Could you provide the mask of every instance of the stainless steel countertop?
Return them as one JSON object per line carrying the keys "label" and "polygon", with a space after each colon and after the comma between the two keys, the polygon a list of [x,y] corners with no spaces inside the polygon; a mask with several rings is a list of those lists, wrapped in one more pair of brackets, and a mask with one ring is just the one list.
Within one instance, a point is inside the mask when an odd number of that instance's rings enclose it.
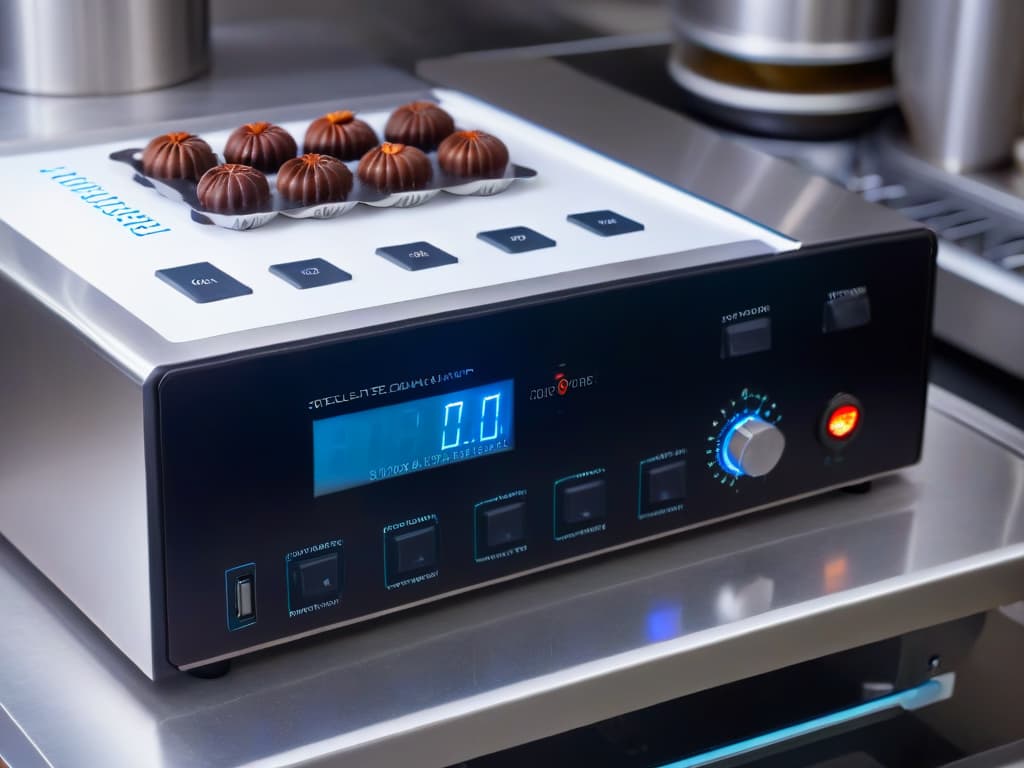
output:
{"label": "stainless steel countertop", "polygon": [[1024,435],[943,391],[932,389],[923,464],[881,481],[867,495],[832,494],[598,561],[242,660],[226,678],[205,682],[184,675],[159,686],[148,681],[4,541],[0,540],[0,598],[5,620],[0,632],[0,752],[17,768],[35,767],[15,750],[29,751],[29,738],[54,768],[88,765],[121,768],[168,766],[444,766],[676,697],[1024,598]]}

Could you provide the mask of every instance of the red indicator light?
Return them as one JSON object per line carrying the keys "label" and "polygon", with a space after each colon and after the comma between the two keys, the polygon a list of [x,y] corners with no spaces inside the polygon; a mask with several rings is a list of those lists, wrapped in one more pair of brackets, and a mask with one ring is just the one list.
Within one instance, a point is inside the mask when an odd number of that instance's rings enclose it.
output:
{"label": "red indicator light", "polygon": [[557,385],[557,391],[560,396],[564,396],[568,392],[569,386],[569,381],[564,378],[559,378]]}
{"label": "red indicator light", "polygon": [[860,409],[854,405],[847,404],[835,408],[828,417],[826,425],[826,431],[831,438],[838,440],[844,440],[850,437],[858,427],[860,420]]}

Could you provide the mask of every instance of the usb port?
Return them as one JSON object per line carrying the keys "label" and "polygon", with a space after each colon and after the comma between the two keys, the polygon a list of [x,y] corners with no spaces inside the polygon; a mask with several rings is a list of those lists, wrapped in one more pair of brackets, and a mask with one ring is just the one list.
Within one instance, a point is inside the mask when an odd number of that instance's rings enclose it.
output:
{"label": "usb port", "polygon": [[253,597],[254,587],[253,579],[250,577],[244,577],[237,580],[236,585],[236,617],[241,620],[252,618],[255,614]]}
{"label": "usb port", "polygon": [[255,623],[257,615],[256,602],[255,565],[250,563],[229,569],[225,573],[225,581],[227,617],[228,630],[232,631],[240,629]]}

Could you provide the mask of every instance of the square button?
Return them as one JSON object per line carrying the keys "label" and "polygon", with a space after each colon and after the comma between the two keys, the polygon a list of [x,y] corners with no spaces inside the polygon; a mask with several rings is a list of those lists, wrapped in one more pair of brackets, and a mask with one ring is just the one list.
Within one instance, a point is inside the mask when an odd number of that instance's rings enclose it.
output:
{"label": "square button", "polygon": [[603,478],[561,483],[558,494],[558,520],[561,525],[570,530],[589,526],[606,518],[606,483]]}
{"label": "square button", "polygon": [[871,313],[870,300],[867,294],[843,296],[827,301],[825,305],[823,323],[823,332],[828,333],[860,327],[869,324],[871,319]]}
{"label": "square button", "polygon": [[157,270],[155,275],[197,303],[207,303],[244,295],[252,294],[252,289],[236,280],[207,262],[201,262],[179,267]]}
{"label": "square button", "polygon": [[477,233],[478,238],[508,253],[519,253],[556,246],[555,241],[527,227],[512,227],[504,229],[495,230]]}
{"label": "square button", "polygon": [[431,525],[404,532],[389,534],[389,583],[414,575],[431,570],[437,565],[437,525]]}
{"label": "square button", "polygon": [[648,508],[654,508],[681,501],[686,497],[686,462],[684,458],[662,462],[646,467],[644,472],[645,492],[645,498]]}
{"label": "square button", "polygon": [[307,289],[352,280],[352,275],[322,259],[316,258],[295,262],[272,265],[269,269],[272,273],[299,289]]}
{"label": "square button", "polygon": [[294,609],[337,598],[340,592],[340,579],[339,556],[337,552],[305,558],[290,562],[289,567],[290,608]]}
{"label": "square button", "polygon": [[416,271],[455,263],[459,260],[450,254],[424,241],[419,241],[406,244],[377,248],[376,253],[403,268],[412,271]]}
{"label": "square button", "polygon": [[724,327],[722,343],[722,358],[728,358],[743,356],[771,349],[772,344],[771,321],[770,317],[761,317],[750,320],[731,324]]}
{"label": "square button", "polygon": [[477,510],[477,538],[478,552],[492,553],[509,549],[522,543],[526,539],[525,524],[526,503],[521,502],[491,506],[486,506]]}
{"label": "square button", "polygon": [[569,221],[582,227],[595,234],[605,237],[619,235],[644,230],[644,225],[610,210],[599,210],[589,212],[572,214],[567,217]]}

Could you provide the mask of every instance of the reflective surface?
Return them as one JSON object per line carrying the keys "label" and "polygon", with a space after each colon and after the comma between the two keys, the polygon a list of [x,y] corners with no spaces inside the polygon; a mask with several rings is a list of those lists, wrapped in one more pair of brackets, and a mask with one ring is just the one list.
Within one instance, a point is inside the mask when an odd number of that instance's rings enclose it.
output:
{"label": "reflective surface", "polygon": [[673,0],[673,24],[679,36],[691,39],[706,47],[743,59],[780,63],[812,64],[817,63],[835,64],[873,60],[887,56],[891,52],[894,11],[893,0],[837,0],[824,4],[809,0]]}
{"label": "reflective surface", "polygon": [[[651,103],[643,97],[579,73],[569,63],[553,58],[540,58],[528,49],[421,62],[417,71],[430,80],[464,91],[571,138],[661,180],[716,203],[802,243],[804,247],[916,228],[898,214],[862,201],[823,178],[811,175],[788,163],[732,141],[716,131]],[[623,129],[623,121],[607,119],[608,115],[628,116],[629,125],[643,126],[633,139]],[[561,56],[581,52],[580,46],[566,45],[544,53]],[[651,73],[634,73],[643,82]]]}
{"label": "reflective surface", "polygon": [[1010,159],[1020,124],[1021,109],[1024,104],[1024,51],[1019,43],[1019,34],[1024,25],[1024,5],[1013,0],[990,0],[980,3],[969,0],[905,0],[900,5],[894,65],[903,112],[916,147],[931,161],[951,172],[959,173],[1003,165]]}
{"label": "reflective surface", "polygon": [[0,543],[0,601],[6,620],[0,636],[0,701],[55,767],[101,764],[109,768],[161,766],[419,765],[439,767],[765,671],[1024,598],[1024,435],[940,391],[933,389],[923,464],[908,473],[877,481],[868,495],[835,494],[587,564],[352,631],[344,631],[240,661],[226,679],[203,681],[184,676],[156,686],[148,681],[7,545]]}
{"label": "reflective surface", "polygon": [[[911,210],[911,218],[934,228],[939,239],[934,331],[937,336],[1002,369],[1024,379],[1024,348],[1015,332],[1024,321],[1024,270],[1017,274],[1012,269],[1024,244],[1024,200],[1015,190],[1024,188],[1020,173],[1012,169],[962,175],[947,173],[907,145],[902,136],[885,129],[840,141],[791,141],[731,133],[724,135],[850,188],[894,211]],[[669,45],[641,45],[622,39],[609,39],[601,50],[586,50],[578,44],[566,44],[545,52],[586,75],[620,87],[652,103],[685,114],[691,107],[665,67]],[[824,195],[818,201],[806,189],[796,198],[782,198],[782,202],[801,199],[801,216],[791,218],[796,227],[813,227],[817,221],[831,220]],[[949,226],[949,218],[916,206],[923,200],[944,204],[964,226]],[[745,122],[753,129],[771,130],[767,124],[752,122],[748,114]],[[735,197],[750,199],[748,182]],[[984,121],[974,120],[972,126],[982,131]],[[905,195],[883,196],[902,191]]]}
{"label": "reflective surface", "polygon": [[[400,71],[375,64],[370,56],[340,47],[332,27],[282,18],[273,23],[237,23],[221,25],[210,30],[212,53],[211,75],[168,88],[127,95],[47,97],[0,91],[0,147],[10,141],[47,140],[62,137],[80,137],[89,132],[170,120],[179,121],[201,116],[335,99],[341,96],[354,97],[421,88],[423,84]],[[0,26],[0,61],[10,54],[2,49],[7,31]],[[175,6],[178,0],[172,0],[164,5]]]}
{"label": "reflective surface", "polygon": [[18,92],[52,95],[79,95],[125,93],[162,87],[194,77],[208,68],[208,0],[74,0],[0,0],[0,87]]}

